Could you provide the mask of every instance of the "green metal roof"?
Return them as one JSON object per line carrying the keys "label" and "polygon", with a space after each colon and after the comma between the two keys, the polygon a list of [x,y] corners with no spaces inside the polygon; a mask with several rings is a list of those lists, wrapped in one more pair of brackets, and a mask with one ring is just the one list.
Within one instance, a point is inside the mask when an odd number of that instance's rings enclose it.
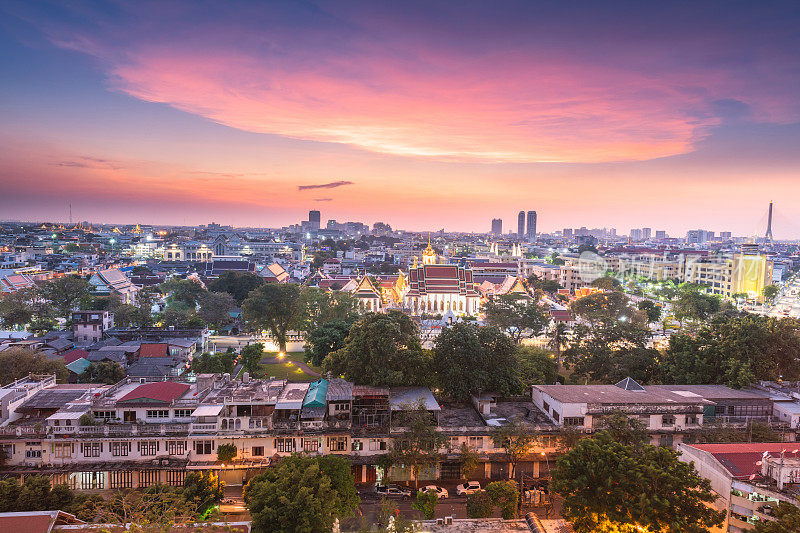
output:
{"label": "green metal roof", "polygon": [[303,402],[303,406],[318,406],[325,407],[327,394],[328,384],[327,380],[321,379],[310,384],[308,391]]}
{"label": "green metal roof", "polygon": [[76,374],[80,374],[92,364],[85,358],[80,358],[66,365],[67,369]]}

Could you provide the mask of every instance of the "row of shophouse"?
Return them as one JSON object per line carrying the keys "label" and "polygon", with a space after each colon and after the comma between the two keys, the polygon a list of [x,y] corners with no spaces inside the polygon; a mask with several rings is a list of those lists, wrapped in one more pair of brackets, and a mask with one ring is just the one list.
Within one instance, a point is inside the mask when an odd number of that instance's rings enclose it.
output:
{"label": "row of shophouse", "polygon": [[[621,411],[644,422],[654,444],[676,447],[693,441],[705,427],[721,425],[745,428],[755,420],[783,429],[787,440],[794,440],[792,425],[775,415],[775,399],[758,391],[737,391],[721,386],[641,386],[631,379],[612,385],[534,385],[530,396],[504,399],[487,392],[473,397],[470,404],[440,403],[429,389],[420,387],[384,388],[357,385],[338,378],[299,383],[276,379],[240,379],[208,374],[191,381],[153,381],[127,379],[115,385],[57,384],[53,376],[31,376],[0,388],[0,445],[6,456],[0,475],[21,477],[43,473],[78,490],[101,490],[142,487],[157,483],[181,485],[187,472],[213,469],[228,485],[241,485],[277,460],[294,452],[315,455],[336,454],[351,457],[356,482],[365,484],[385,480],[410,481],[411,470],[396,465],[384,472],[381,459],[404,434],[404,412],[422,407],[446,439],[437,463],[419,471],[419,480],[455,480],[461,478],[461,445],[475,450],[480,460],[472,479],[508,479],[512,468],[503,448],[495,446],[492,437],[497,428],[514,420],[538,437],[526,456],[516,466],[514,475],[545,486],[554,461],[563,450],[561,437],[565,431],[587,434],[602,428],[603,417]],[[237,454],[233,460],[219,461],[218,449],[224,444],[235,446]]]}

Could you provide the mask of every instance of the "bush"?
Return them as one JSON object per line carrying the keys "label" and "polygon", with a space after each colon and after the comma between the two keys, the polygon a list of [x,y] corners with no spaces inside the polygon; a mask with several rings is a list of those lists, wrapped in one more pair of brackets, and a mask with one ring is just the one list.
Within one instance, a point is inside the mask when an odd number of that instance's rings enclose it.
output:
{"label": "bush", "polygon": [[435,515],[435,509],[439,498],[437,493],[433,491],[417,491],[416,500],[412,505],[413,508],[419,510],[423,515],[426,520],[432,520]]}
{"label": "bush", "polygon": [[238,452],[237,447],[233,444],[220,444],[217,449],[218,460],[223,462],[230,461],[236,457]]}
{"label": "bush", "polygon": [[468,518],[486,518],[491,517],[493,510],[493,504],[488,494],[484,491],[479,491],[469,496],[466,503],[466,511]]}

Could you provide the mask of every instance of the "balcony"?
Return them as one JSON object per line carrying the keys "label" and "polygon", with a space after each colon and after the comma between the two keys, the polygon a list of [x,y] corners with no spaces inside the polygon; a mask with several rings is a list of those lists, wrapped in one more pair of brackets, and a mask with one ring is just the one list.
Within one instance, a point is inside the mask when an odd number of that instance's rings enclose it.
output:
{"label": "balcony", "polygon": [[191,423],[191,433],[204,433],[202,434],[211,433],[216,433],[217,429],[217,423]]}

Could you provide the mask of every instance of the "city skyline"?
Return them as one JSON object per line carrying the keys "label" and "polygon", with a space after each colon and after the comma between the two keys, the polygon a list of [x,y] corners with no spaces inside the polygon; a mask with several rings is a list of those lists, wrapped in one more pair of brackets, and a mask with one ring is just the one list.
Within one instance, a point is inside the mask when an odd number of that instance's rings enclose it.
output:
{"label": "city skyline", "polygon": [[65,220],[70,202],[76,218],[113,223],[202,224],[212,221],[239,226],[278,227],[298,222],[313,208],[323,211],[323,219],[381,221],[403,229],[488,232],[491,218],[502,218],[507,233],[520,209],[537,210],[539,233],[570,227],[652,227],[676,236],[697,228],[763,237],[768,203],[775,198],[774,234],[778,240],[800,237],[800,204],[779,200],[799,194],[800,97],[798,9],[794,4],[675,6],[586,6],[570,11],[518,3],[391,7],[338,2],[295,5],[236,4],[235,9],[208,7],[200,12],[189,3],[92,6],[80,4],[2,2],[0,85],[0,140],[0,210],[7,219]]}

